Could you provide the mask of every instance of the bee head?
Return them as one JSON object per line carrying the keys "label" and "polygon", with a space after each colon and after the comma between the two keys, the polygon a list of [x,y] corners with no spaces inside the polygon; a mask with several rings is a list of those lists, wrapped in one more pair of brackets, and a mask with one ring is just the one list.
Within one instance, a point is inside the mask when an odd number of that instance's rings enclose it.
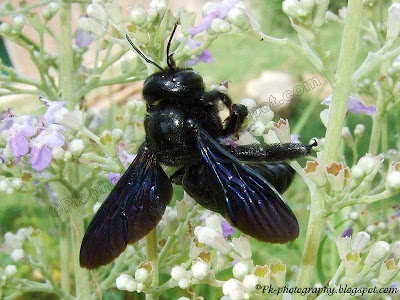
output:
{"label": "bee head", "polygon": [[167,69],[167,70],[153,74],[146,79],[143,89],[143,96],[147,103],[152,104],[159,101],[166,101],[170,103],[188,102],[191,99],[197,99],[201,97],[204,91],[204,85],[203,78],[198,73],[191,69],[177,69],[173,70]]}

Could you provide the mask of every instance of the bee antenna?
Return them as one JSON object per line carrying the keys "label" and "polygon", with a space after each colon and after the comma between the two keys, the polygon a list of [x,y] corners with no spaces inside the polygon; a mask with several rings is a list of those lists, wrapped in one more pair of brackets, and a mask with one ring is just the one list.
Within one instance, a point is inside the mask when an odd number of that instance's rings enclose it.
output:
{"label": "bee antenna", "polygon": [[133,42],[129,37],[127,33],[126,36],[126,37],[128,41],[130,44],[139,55],[148,63],[150,63],[154,65],[160,69],[162,71],[163,71],[163,67],[162,69],[159,65],[152,61],[143,54],[140,50]]}
{"label": "bee antenna", "polygon": [[174,35],[176,31],[178,25],[178,21],[177,20],[174,26],[169,40],[167,46],[167,64],[170,69],[174,70],[175,63],[173,59],[173,53],[171,54],[169,54],[170,50],[170,48],[172,41]]}

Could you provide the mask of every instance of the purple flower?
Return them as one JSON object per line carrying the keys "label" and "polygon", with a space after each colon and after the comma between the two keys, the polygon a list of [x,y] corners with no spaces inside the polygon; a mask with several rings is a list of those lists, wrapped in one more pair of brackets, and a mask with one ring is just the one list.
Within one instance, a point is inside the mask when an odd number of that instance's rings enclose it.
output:
{"label": "purple flower", "polygon": [[[207,49],[205,49],[200,55],[192,59],[186,61],[185,64],[187,66],[192,66],[200,62],[209,63],[213,62],[213,58],[211,52]],[[186,44],[186,46],[192,49],[197,48],[197,47],[201,46],[201,42],[197,41],[193,39],[189,39]]]}
{"label": "purple flower", "polygon": [[348,227],[342,234],[343,239],[345,237],[351,237],[353,233],[353,228],[349,227]]}
{"label": "purple flower", "polygon": [[75,35],[75,43],[79,48],[83,48],[87,47],[91,44],[92,40],[92,38],[91,34],[87,31],[81,28],[78,28]]}
{"label": "purple flower", "polygon": [[224,219],[221,223],[222,230],[223,232],[223,236],[226,238],[234,234],[234,228],[225,220]]}
{"label": "purple flower", "polygon": [[107,177],[108,177],[109,182],[114,185],[118,182],[122,175],[120,173],[110,172],[109,172]]}
{"label": "purple flower", "polygon": [[[9,130],[9,140],[10,148],[13,154],[16,158],[20,158],[22,156],[26,155],[29,151],[29,142],[28,138],[29,138],[36,134],[37,129],[33,126],[33,122],[36,117],[27,115],[23,116],[9,118],[12,120],[12,124],[10,127],[8,122]],[[3,120],[7,122],[7,119]]]}
{"label": "purple flower", "polygon": [[64,145],[65,139],[63,135],[60,132],[64,130],[63,126],[55,124],[51,124],[46,127],[42,128],[40,134],[36,137],[32,139],[32,149],[29,161],[35,171],[41,171],[49,166],[51,162],[52,158],[52,154],[51,149]]}
{"label": "purple flower", "polygon": [[125,143],[120,143],[117,148],[118,156],[122,164],[126,167],[134,160],[137,155],[135,154],[130,154],[126,151],[126,147]]}
{"label": "purple flower", "polygon": [[33,169],[38,172],[43,170],[43,169],[47,168],[50,163],[52,159],[52,153],[50,149],[45,145],[40,146],[42,147],[33,147],[32,151],[31,152],[29,161],[32,166]]}
{"label": "purple flower", "polygon": [[229,12],[239,0],[223,0],[222,2],[215,6],[215,8],[211,9],[207,14],[203,16],[203,18],[198,26],[192,27],[188,30],[191,35],[195,35],[205,31],[209,28],[210,28],[212,21],[216,18],[218,18],[222,19],[226,17]]}
{"label": "purple flower", "polygon": [[44,115],[43,116],[44,120],[49,124],[57,122],[58,119],[62,118],[62,116],[69,112],[68,111],[65,107],[66,102],[62,101],[54,101],[52,102],[47,100],[43,98],[40,98],[40,102],[41,101],[48,107]]}
{"label": "purple flower", "polygon": [[[348,99],[347,103],[347,107],[348,111],[357,114],[363,114],[372,115],[376,112],[376,108],[373,106],[367,106],[360,101],[356,96],[352,95]],[[332,94],[323,100],[321,104],[330,105],[332,101]]]}

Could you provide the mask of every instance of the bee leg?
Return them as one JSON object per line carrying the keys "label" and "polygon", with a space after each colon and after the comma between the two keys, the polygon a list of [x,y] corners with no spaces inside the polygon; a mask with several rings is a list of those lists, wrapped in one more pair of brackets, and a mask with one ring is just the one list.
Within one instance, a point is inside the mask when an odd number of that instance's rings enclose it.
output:
{"label": "bee leg", "polygon": [[202,98],[201,100],[205,103],[207,103],[211,105],[215,105],[215,103],[220,99],[231,112],[232,106],[232,101],[229,96],[216,90],[211,90],[211,91],[204,93]]}
{"label": "bee leg", "polygon": [[195,201],[204,207],[215,212],[221,212],[217,204],[215,197],[215,183],[211,182],[212,175],[211,177],[206,167],[203,163],[199,163],[185,168],[185,173],[183,178],[182,185],[187,194],[192,197]]}
{"label": "bee leg", "polygon": [[173,184],[178,185],[182,185],[183,177],[185,173],[185,168],[181,168],[176,171],[170,176],[170,180]]}
{"label": "bee leg", "polygon": [[240,160],[249,161],[265,161],[269,162],[276,161],[276,162],[290,160],[297,158],[302,157],[309,155],[312,148],[313,147],[317,146],[317,142],[314,139],[314,143],[310,145],[306,145],[299,143],[278,143],[269,145],[263,148],[258,144],[236,146],[227,148],[230,152]]}
{"label": "bee leg", "polygon": [[226,125],[223,131],[223,136],[227,136],[235,133],[240,129],[243,124],[244,121],[248,114],[248,111],[246,106],[238,104],[234,104],[231,111],[230,115],[227,120]]}

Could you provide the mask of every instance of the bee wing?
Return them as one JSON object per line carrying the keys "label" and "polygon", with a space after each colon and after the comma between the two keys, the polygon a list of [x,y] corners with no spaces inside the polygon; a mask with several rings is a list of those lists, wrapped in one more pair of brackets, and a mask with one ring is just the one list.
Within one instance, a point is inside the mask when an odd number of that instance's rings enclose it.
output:
{"label": "bee wing", "polygon": [[121,178],[97,212],[89,225],[82,242],[80,253],[80,265],[90,269],[95,268],[109,263],[120,255],[125,249],[128,243],[134,243],[148,234],[158,223],[161,219],[167,205],[170,201],[172,197],[172,185],[168,177],[160,166],[156,161],[154,154],[148,150],[146,146],[142,145],[137,156],[130,166]]}
{"label": "bee wing", "polygon": [[227,151],[201,128],[197,128],[197,146],[202,158],[208,169],[207,173],[215,186],[215,200],[219,208],[218,209],[231,224],[243,232],[261,241],[273,243],[284,243],[296,239],[299,233],[299,227],[295,216],[276,189],[266,180]]}

